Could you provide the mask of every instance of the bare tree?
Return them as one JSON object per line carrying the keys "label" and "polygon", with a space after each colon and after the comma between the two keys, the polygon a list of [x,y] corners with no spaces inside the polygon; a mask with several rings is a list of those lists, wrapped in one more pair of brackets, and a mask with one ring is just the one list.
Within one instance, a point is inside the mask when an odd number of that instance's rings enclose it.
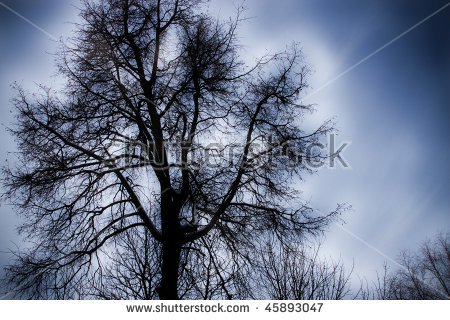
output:
{"label": "bare tree", "polygon": [[260,256],[261,260],[260,267],[255,275],[255,286],[259,290],[254,290],[254,298],[262,299],[291,300],[313,300],[317,299],[326,300],[339,300],[348,296],[350,292],[350,278],[353,270],[347,272],[341,262],[335,262],[325,259],[319,258],[320,244],[310,249],[304,244],[299,244],[295,246],[290,246],[282,245],[279,247],[270,242],[260,249]]}
{"label": "bare tree", "polygon": [[300,102],[299,96],[307,86],[305,80],[308,72],[299,49],[295,44],[285,51],[262,57],[250,68],[240,59],[236,31],[242,19],[239,9],[235,19],[219,21],[205,14],[201,0],[103,0],[85,1],[75,35],[62,49],[58,65],[59,73],[67,79],[64,89],[57,92],[43,86],[38,94],[30,95],[18,86],[14,102],[18,120],[11,130],[18,143],[17,163],[3,168],[3,183],[7,190],[5,198],[14,203],[26,222],[19,229],[32,243],[30,249],[16,253],[16,263],[8,267],[9,286],[18,297],[45,298],[80,298],[84,297],[162,299],[193,298],[237,298],[245,296],[250,289],[248,276],[254,265],[257,245],[270,236],[286,243],[297,241],[306,234],[316,234],[341,213],[343,206],[326,215],[318,213],[303,201],[293,182],[311,170],[306,162],[322,163],[326,156],[321,152],[308,152],[308,147],[317,143],[332,130],[332,122],[326,122],[313,132],[302,131],[302,120],[313,108]]}
{"label": "bare tree", "polygon": [[403,267],[391,272],[386,265],[382,274],[377,277],[377,281],[372,290],[366,290],[364,296],[366,298],[393,300],[427,300],[450,299],[450,234],[440,234],[432,241],[425,241],[417,252],[412,252],[404,251],[400,256],[400,263]]}

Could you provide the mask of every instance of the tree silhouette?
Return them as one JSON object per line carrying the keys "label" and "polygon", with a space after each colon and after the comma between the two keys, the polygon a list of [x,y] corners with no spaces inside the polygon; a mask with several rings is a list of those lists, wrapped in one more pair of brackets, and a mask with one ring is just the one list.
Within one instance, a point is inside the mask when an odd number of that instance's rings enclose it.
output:
{"label": "tree silhouette", "polygon": [[31,241],[28,249],[16,253],[16,262],[7,268],[9,285],[17,297],[44,298],[81,298],[85,297],[159,299],[198,298],[238,298],[247,296],[251,286],[249,279],[260,259],[255,259],[257,246],[269,237],[285,245],[296,244],[304,235],[318,233],[343,210],[342,206],[325,215],[315,211],[303,200],[295,182],[312,170],[306,162],[322,163],[327,156],[313,147],[332,129],[332,122],[324,123],[312,133],[302,130],[303,117],[312,111],[312,107],[301,103],[299,96],[306,87],[307,70],[297,43],[279,53],[262,56],[249,68],[241,58],[236,32],[242,16],[239,9],[235,19],[223,21],[209,17],[201,0],[178,1],[105,0],[85,1],[80,13],[83,22],[76,25],[76,34],[62,48],[57,64],[59,73],[66,80],[64,89],[56,91],[41,85],[39,93],[30,95],[18,85],[14,103],[17,115],[16,125],[10,129],[18,144],[17,163],[3,168],[3,182],[6,188],[5,198],[14,203],[24,219],[20,231]]}
{"label": "tree silhouette", "polygon": [[341,261],[336,262],[328,260],[319,259],[320,244],[311,250],[304,245],[300,245],[296,247],[290,246],[284,246],[277,248],[270,242],[261,248],[261,262],[257,271],[254,277],[255,281],[253,287],[259,289],[253,291],[252,298],[263,299],[288,300],[341,300],[350,294],[350,278],[353,270],[347,272]]}
{"label": "tree silhouette", "polygon": [[[412,252],[404,251],[400,256],[400,263],[404,267],[390,273],[386,266],[383,273],[378,279],[372,294],[373,298],[391,300],[429,300],[450,299],[450,233],[443,233],[437,235],[433,241],[427,241],[422,244],[417,252]],[[371,297],[369,292],[365,297]]]}

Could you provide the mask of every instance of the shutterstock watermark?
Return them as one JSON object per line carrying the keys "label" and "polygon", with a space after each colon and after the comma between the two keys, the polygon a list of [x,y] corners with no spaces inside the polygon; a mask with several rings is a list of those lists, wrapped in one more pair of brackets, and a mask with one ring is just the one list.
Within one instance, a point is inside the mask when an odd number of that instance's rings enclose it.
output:
{"label": "shutterstock watermark", "polygon": [[329,156],[330,154],[329,161],[329,168],[334,168],[338,165],[345,169],[351,169],[349,162],[348,162],[343,154],[345,150],[351,143],[350,141],[342,141],[338,146],[336,141],[336,137],[334,134],[330,134],[329,137]]}
{"label": "shutterstock watermark", "polygon": [[150,166],[158,170],[166,170],[172,168],[207,168],[211,169],[241,166],[248,171],[260,168],[273,170],[291,168],[306,168],[312,170],[316,170],[320,168],[335,168],[352,169],[345,155],[350,143],[349,141],[338,141],[336,134],[329,134],[321,140],[309,140],[295,139],[283,141],[273,136],[262,137],[247,144],[215,142],[201,143],[190,141],[177,137],[169,141],[162,141],[158,143],[144,143],[140,140],[131,138],[116,140],[110,143],[108,147],[108,156],[105,164],[117,166],[123,168]]}

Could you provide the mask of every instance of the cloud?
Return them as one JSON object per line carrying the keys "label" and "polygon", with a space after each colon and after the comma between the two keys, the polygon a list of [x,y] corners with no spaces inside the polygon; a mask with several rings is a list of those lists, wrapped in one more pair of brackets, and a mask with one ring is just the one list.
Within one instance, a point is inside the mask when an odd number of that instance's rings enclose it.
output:
{"label": "cloud", "polygon": [[[315,95],[309,101],[317,104],[317,112],[309,123],[311,128],[328,118],[336,116],[340,132],[339,139],[353,141],[346,154],[353,170],[321,170],[301,185],[306,197],[311,198],[314,205],[324,211],[332,210],[337,202],[349,202],[355,209],[345,216],[346,227],[394,259],[400,249],[414,248],[419,242],[434,233],[450,226],[450,199],[447,194],[450,189],[450,147],[448,143],[450,114],[449,103],[450,45],[447,24],[450,8],[446,10]],[[317,88],[378,48],[441,6],[446,1],[365,1],[349,0],[332,2],[323,0],[307,1],[286,1],[249,0],[247,15],[253,18],[242,26],[240,34],[245,53],[249,58],[261,55],[267,50],[274,52],[282,49],[293,40],[302,43],[307,61],[314,71],[310,80],[312,87]],[[5,45],[0,51],[0,116],[5,124],[11,121],[9,98],[11,94],[8,84],[16,80],[32,87],[33,81],[48,82],[53,71],[53,58],[44,52],[52,51],[55,47],[47,37],[0,7],[0,38]],[[362,243],[337,228],[331,228],[324,245],[324,255],[342,256],[348,264],[354,259],[356,273],[373,278],[385,259]],[[6,1],[4,2],[55,35],[67,34],[72,27],[63,22],[75,19],[74,9],[60,1]],[[10,207],[3,205],[0,209],[0,251],[13,236],[13,227],[16,222]],[[211,12],[220,11],[224,17],[233,12],[233,5],[216,0],[211,3]],[[6,157],[5,151],[14,149],[12,139],[1,129],[2,160]]]}

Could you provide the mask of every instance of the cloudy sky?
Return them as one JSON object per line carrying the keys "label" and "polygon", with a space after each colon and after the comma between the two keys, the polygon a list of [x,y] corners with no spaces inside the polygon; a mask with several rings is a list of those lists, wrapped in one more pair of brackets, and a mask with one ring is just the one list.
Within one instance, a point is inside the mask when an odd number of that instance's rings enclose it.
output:
{"label": "cloudy sky", "polygon": [[[344,216],[344,229],[338,226],[331,226],[324,241],[324,255],[341,258],[350,265],[354,261],[356,274],[373,280],[385,261],[395,267],[388,257],[395,259],[400,250],[417,248],[418,243],[442,231],[450,231],[450,145],[447,139],[450,135],[450,6],[448,1],[432,0],[339,0],[247,0],[245,4],[249,21],[241,27],[240,36],[246,58],[280,50],[293,41],[300,42],[307,62],[314,71],[310,78],[311,88],[305,102],[317,104],[317,110],[310,123],[319,123],[324,119],[335,117],[339,131],[338,142],[352,142],[343,154],[352,168],[321,169],[301,185],[304,195],[317,208],[325,212],[332,210],[337,203],[346,202],[354,208]],[[6,160],[8,151],[14,151],[14,142],[3,127],[12,122],[10,84],[16,81],[31,89],[35,82],[58,85],[51,53],[55,51],[56,43],[50,37],[68,36],[72,27],[68,22],[76,19],[78,1],[35,0],[0,0],[0,127],[1,161]],[[14,246],[14,242],[21,243],[14,230],[18,220],[10,207],[4,203],[0,208],[0,251]],[[210,11],[224,17],[233,12],[233,1],[213,0]],[[42,29],[37,28],[7,9],[6,5]],[[0,252],[0,264],[7,263],[7,255]]]}

